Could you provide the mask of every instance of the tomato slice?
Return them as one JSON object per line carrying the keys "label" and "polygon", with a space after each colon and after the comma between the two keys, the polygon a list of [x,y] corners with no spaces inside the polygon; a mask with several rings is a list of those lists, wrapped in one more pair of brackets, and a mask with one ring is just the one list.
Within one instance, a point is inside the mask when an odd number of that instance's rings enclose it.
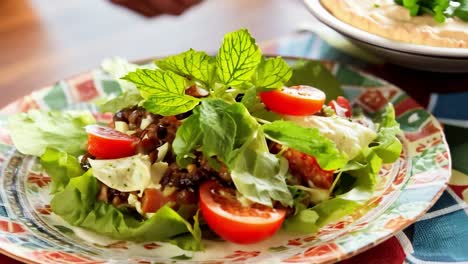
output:
{"label": "tomato slice", "polygon": [[287,149],[282,155],[288,160],[290,169],[294,175],[299,176],[306,182],[310,181],[314,185],[320,188],[328,189],[331,187],[334,180],[334,170],[325,170],[321,169],[315,157],[306,154],[293,149]]}
{"label": "tomato slice", "polygon": [[285,210],[281,209],[276,209],[255,203],[248,206],[243,206],[236,198],[235,190],[221,186],[220,184],[214,181],[209,181],[202,184],[199,191],[201,211],[206,222],[213,231],[226,240],[236,243],[245,244],[255,243],[270,237],[280,228],[285,218]]}
{"label": "tomato slice", "polygon": [[140,139],[128,135],[108,127],[106,127],[95,125],[86,126],[86,130],[88,134],[88,152],[97,158],[104,159],[112,159],[126,157],[134,155],[136,152],[136,147]]}
{"label": "tomato slice", "polygon": [[265,92],[261,92],[259,95],[262,101],[268,109],[274,112],[282,114],[300,116],[311,115],[321,110],[326,97],[324,92],[314,87],[303,85],[298,85],[300,86],[286,87],[282,88],[284,89]]}
{"label": "tomato slice", "polygon": [[352,116],[352,109],[349,100],[342,96],[338,96],[336,100],[334,100],[330,101],[328,105],[335,110],[336,114],[339,116],[344,117],[348,117],[348,118]]}
{"label": "tomato slice", "polygon": [[154,213],[166,204],[175,200],[172,196],[165,197],[161,191],[153,188],[147,188],[149,189],[145,189],[142,199],[141,204],[141,206],[143,213]]}

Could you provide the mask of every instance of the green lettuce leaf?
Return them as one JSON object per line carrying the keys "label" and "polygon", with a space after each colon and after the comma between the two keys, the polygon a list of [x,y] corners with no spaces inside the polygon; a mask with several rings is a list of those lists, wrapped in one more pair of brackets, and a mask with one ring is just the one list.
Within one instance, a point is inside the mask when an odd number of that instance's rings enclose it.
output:
{"label": "green lettuce leaf", "polygon": [[335,169],[343,167],[348,161],[347,157],[339,152],[334,142],[321,135],[317,128],[309,128],[301,126],[289,121],[275,121],[271,123],[263,125],[262,127],[267,137],[272,140],[280,144],[305,153],[314,156],[317,160],[321,168],[327,170]]}
{"label": "green lettuce leaf", "polygon": [[219,81],[226,86],[237,87],[241,86],[245,83],[250,81],[258,65],[261,61],[261,52],[255,41],[246,29],[242,29],[237,31],[226,34],[223,41],[216,58],[217,69],[216,70]]}
{"label": "green lettuce leaf", "polygon": [[230,104],[220,99],[205,99],[194,110],[194,114],[185,120],[177,132],[174,142],[174,150],[179,166],[185,166],[193,160],[195,151],[201,151],[205,158],[214,162],[218,160],[225,163],[229,169],[237,190],[248,199],[265,205],[272,206],[272,200],[288,205],[293,202],[285,181],[288,165],[286,160],[280,159],[269,153],[264,136],[261,131],[257,122],[249,113],[243,104],[239,103]]}
{"label": "green lettuce leaf", "polygon": [[192,114],[191,116],[184,120],[182,125],[178,128],[176,132],[176,136],[173,142],[172,147],[176,156],[176,160],[179,166],[184,168],[193,162],[195,156],[192,152],[200,146],[201,146],[203,141],[203,136],[199,124],[199,118],[200,118],[198,114]]}
{"label": "green lettuce leaf", "polygon": [[105,72],[115,79],[119,84],[122,92],[119,94],[115,94],[97,102],[98,107],[101,112],[116,112],[124,108],[131,106],[136,105],[143,100],[135,85],[128,81],[121,79],[130,72],[134,71],[138,68],[151,68],[151,66],[144,65],[142,66],[131,63],[124,59],[117,57],[113,58],[107,59],[102,62],[101,67],[103,70]]}
{"label": "green lettuce leaf", "polygon": [[65,111],[54,111],[32,110],[27,113],[22,113],[9,117],[8,125],[13,142],[16,148],[22,153],[37,156],[41,156],[47,147],[54,148],[68,153],[74,156],[77,156],[86,152],[87,134],[84,128],[87,125],[95,123],[95,119],[89,112]]}
{"label": "green lettuce leaf", "polygon": [[[124,209],[120,209],[112,205],[95,200],[99,189],[99,184],[92,174],[92,169],[81,176],[71,178],[67,186],[60,192],[56,193],[51,202],[51,207],[54,213],[60,216],[66,221],[72,225],[84,228],[117,239],[139,241],[167,241],[182,246],[187,246],[186,250],[201,250],[203,247],[201,243],[201,239],[197,214],[195,220],[195,226],[193,226],[172,209],[167,206],[162,207],[153,215],[149,219],[143,220],[137,218]],[[192,239],[185,237],[178,239],[178,236],[186,233],[192,234]]]}
{"label": "green lettuce leaf", "polygon": [[398,159],[402,150],[402,145],[397,136],[401,131],[398,123],[396,120],[394,107],[389,103],[382,112],[378,114],[377,118],[374,119],[374,123],[378,123],[377,137],[371,144],[371,149],[376,152],[378,156],[382,159],[384,163],[392,163]]}
{"label": "green lettuce leaf", "polygon": [[214,80],[215,74],[216,63],[214,58],[208,55],[204,52],[201,52],[191,49],[187,51],[180,54],[164,58],[165,59],[155,60],[155,64],[160,68],[164,70],[168,70],[173,72],[179,75],[202,83],[205,88],[209,88],[212,84]]}
{"label": "green lettuce leaf", "polygon": [[460,0],[459,2],[460,4],[454,11],[453,15],[461,19],[466,22],[468,22],[468,0]]}
{"label": "green lettuce leaf", "polygon": [[275,57],[277,58],[263,59],[259,65],[255,74],[253,82],[257,89],[262,89],[264,90],[281,88],[292,76],[292,71],[288,64],[280,57]]}
{"label": "green lettuce leaf", "polygon": [[194,109],[194,114],[185,120],[178,130],[174,142],[174,149],[179,165],[187,165],[190,160],[194,157],[191,153],[196,150],[201,150],[205,157],[216,157],[225,163],[234,149],[243,145],[251,136],[258,127],[256,120],[252,118],[247,110],[242,104],[238,103],[230,104],[220,99],[204,99],[198,107]]}
{"label": "green lettuce leaf", "polygon": [[112,96],[108,98],[104,101],[98,103],[99,110],[102,112],[110,112],[114,113],[124,108],[139,104],[143,99],[137,89],[131,89],[133,90],[128,90],[123,92],[119,95],[115,96]]}
{"label": "green lettuce leaf", "polygon": [[287,81],[287,86],[302,85],[308,85],[319,89],[323,91],[326,95],[326,103],[338,97],[344,95],[344,93],[339,82],[329,70],[319,61],[306,60],[308,61],[301,61],[296,64],[292,66],[293,71],[292,76],[288,82]]}
{"label": "green lettuce leaf", "polygon": [[83,174],[83,171],[78,160],[75,157],[68,154],[66,152],[51,148],[46,148],[44,154],[40,157],[40,161],[42,166],[45,170],[52,180],[50,188],[52,194],[63,190],[68,183],[71,178],[79,176]]}
{"label": "green lettuce leaf", "polygon": [[185,94],[185,90],[187,86],[186,80],[182,77],[172,72],[159,70],[138,69],[134,72],[128,73],[123,79],[131,82],[136,85],[144,99],[143,106],[145,109],[153,113],[165,116],[175,115],[186,112],[194,108],[199,103],[199,99]]}
{"label": "green lettuce leaf", "polygon": [[287,160],[278,157],[269,153],[265,138],[260,130],[248,141],[242,147],[231,154],[232,156],[228,164],[231,173],[231,177],[237,189],[243,196],[252,201],[272,207],[274,201],[278,201],[287,206],[293,205],[293,198],[286,184],[286,178],[289,168]]}

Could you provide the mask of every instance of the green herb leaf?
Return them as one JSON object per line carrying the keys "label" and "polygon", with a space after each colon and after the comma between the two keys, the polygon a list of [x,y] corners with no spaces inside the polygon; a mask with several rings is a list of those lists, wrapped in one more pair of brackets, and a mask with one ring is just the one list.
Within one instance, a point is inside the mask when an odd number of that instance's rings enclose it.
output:
{"label": "green herb leaf", "polygon": [[8,123],[9,131],[15,146],[21,153],[39,156],[43,154],[47,147],[58,149],[74,156],[78,156],[84,153],[86,148],[87,134],[84,128],[87,125],[95,123],[94,117],[88,112],[67,111],[69,112],[32,110],[27,113],[21,113],[10,117]]}
{"label": "green herb leaf", "polygon": [[289,169],[287,160],[283,158],[279,158],[269,152],[267,147],[265,138],[260,130],[258,133],[254,134],[250,140],[246,142],[244,146],[232,153],[228,166],[231,172],[231,177],[237,189],[243,196],[252,201],[272,207],[274,201],[278,201],[287,206],[293,205],[293,198],[287,187],[285,180]]}
{"label": "green herb leaf", "polygon": [[224,110],[229,107],[229,104],[219,99],[213,99],[211,100],[204,100],[200,106],[196,109],[196,113],[200,115],[199,122],[200,128],[203,134],[202,150],[205,157],[211,157],[216,156],[224,161],[227,160],[228,156],[233,149],[235,143],[237,126],[235,119],[228,113]]}
{"label": "green herb leaf", "polygon": [[204,52],[201,52],[191,49],[183,53],[165,58],[160,60],[156,60],[155,63],[158,67],[164,70],[168,70],[173,72],[177,74],[188,78],[194,80],[201,82],[206,88],[210,87],[214,79],[215,75],[215,68],[216,66],[215,59]]}
{"label": "green herb leaf", "polygon": [[199,122],[199,114],[192,114],[191,116],[184,120],[182,125],[177,129],[176,136],[174,140],[172,145],[177,161],[178,165],[184,168],[188,165],[192,163],[195,157],[191,152],[201,146],[203,137],[200,127]]}
{"label": "green herb leaf", "polygon": [[460,0],[459,2],[460,4],[455,10],[453,14],[455,16],[461,19],[466,22],[468,22],[468,0]]}
{"label": "green herb leaf", "polygon": [[258,65],[261,61],[261,52],[249,32],[245,28],[240,30],[226,34],[223,42],[216,57],[217,69],[216,69],[218,78],[223,85],[227,86],[236,87],[241,86],[246,82],[250,81]]}
{"label": "green herb leaf", "polygon": [[327,102],[336,98],[344,95],[343,91],[339,82],[329,70],[319,61],[306,60],[298,63],[292,66],[293,70],[292,77],[287,83],[288,86],[301,85],[307,85],[312,86],[321,90],[326,94]]}
{"label": "green herb leaf", "polygon": [[137,70],[126,75],[123,79],[131,82],[136,85],[145,101],[143,103],[143,107],[147,110],[153,113],[165,116],[175,115],[186,112],[194,108],[199,103],[199,99],[185,94],[186,80],[182,77],[174,73],[160,70],[137,69]]}
{"label": "green herb leaf", "polygon": [[348,161],[347,157],[339,152],[334,142],[321,135],[318,129],[314,128],[307,128],[288,121],[275,121],[271,123],[263,125],[262,127],[268,138],[280,144],[308,154],[314,156],[322,169],[329,170],[343,167]]}
{"label": "green herb leaf", "polygon": [[292,71],[288,64],[280,57],[275,57],[277,58],[263,59],[257,69],[255,77],[253,82],[256,87],[262,89],[275,89],[280,88],[290,79],[292,75]]}
{"label": "green herb leaf", "polygon": [[377,137],[371,144],[371,149],[376,152],[378,156],[382,159],[384,163],[392,163],[398,159],[402,150],[402,144],[396,136],[401,132],[399,125],[395,118],[395,113],[394,108],[390,103],[379,115],[374,121],[374,123],[378,123],[379,127],[377,133]]}

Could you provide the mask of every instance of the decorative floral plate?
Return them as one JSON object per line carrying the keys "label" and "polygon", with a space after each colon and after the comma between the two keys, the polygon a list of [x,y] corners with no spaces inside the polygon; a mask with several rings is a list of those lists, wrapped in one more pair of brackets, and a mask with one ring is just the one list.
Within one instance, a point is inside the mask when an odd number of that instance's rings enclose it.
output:
{"label": "decorative floral plate", "polygon": [[204,252],[185,251],[167,243],[137,243],[113,240],[103,237],[96,237],[91,241],[82,239],[89,231],[72,227],[51,212],[49,204],[50,198],[48,186],[52,179],[39,171],[35,158],[18,153],[12,145],[7,128],[8,115],[35,108],[60,110],[65,109],[88,109],[94,112],[97,119],[104,122],[111,120],[111,115],[97,113],[93,101],[107,95],[120,92],[119,84],[99,70],[79,75],[37,91],[7,106],[0,111],[0,252],[29,263],[141,263],[192,262],[209,264],[238,262],[259,263],[329,263],[347,258],[376,245],[412,223],[434,204],[445,188],[450,175],[451,165],[448,147],[440,125],[436,119],[398,88],[378,78],[368,75],[348,66],[330,62],[323,62],[340,81],[348,98],[368,111],[379,111],[388,101],[393,103],[404,135],[401,139],[404,149],[398,161],[390,165],[384,165],[380,173],[382,178],[373,197],[353,214],[322,228],[318,233],[309,235],[294,235],[281,232],[269,240],[253,245],[238,245],[222,241],[205,241],[206,248]]}

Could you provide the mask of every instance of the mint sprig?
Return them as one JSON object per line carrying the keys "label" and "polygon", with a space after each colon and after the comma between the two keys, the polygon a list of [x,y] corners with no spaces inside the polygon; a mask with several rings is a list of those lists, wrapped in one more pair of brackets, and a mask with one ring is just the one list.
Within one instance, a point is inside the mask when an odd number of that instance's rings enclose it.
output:
{"label": "mint sprig", "polygon": [[186,80],[182,77],[169,71],[143,69],[137,69],[137,70],[126,75],[123,79],[134,83],[137,87],[144,99],[143,106],[144,108],[153,113],[165,116],[174,115],[186,112],[194,108],[199,103],[199,99],[185,94],[185,90],[187,86]]}
{"label": "mint sprig", "polygon": [[216,57],[217,69],[217,75],[221,83],[227,86],[241,86],[246,82],[250,81],[253,74],[256,68],[261,61],[261,52],[256,44],[255,40],[245,28],[240,30],[226,34],[223,42]]}

